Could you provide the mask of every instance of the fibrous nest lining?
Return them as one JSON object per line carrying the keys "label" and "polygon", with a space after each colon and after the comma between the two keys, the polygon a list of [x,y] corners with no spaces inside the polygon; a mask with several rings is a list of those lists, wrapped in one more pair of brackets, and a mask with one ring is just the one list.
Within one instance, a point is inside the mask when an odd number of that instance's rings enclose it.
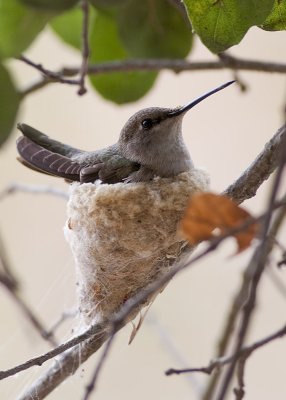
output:
{"label": "fibrous nest lining", "polygon": [[111,185],[99,183],[73,184],[67,210],[68,218],[65,228],[66,237],[71,247],[75,260],[77,271],[80,312],[86,324],[110,317],[133,295],[146,286],[159,276],[169,270],[179,254],[184,243],[177,234],[177,226],[185,210],[188,200],[193,193],[207,189],[208,183],[208,175],[203,171],[194,169],[189,172],[183,173],[173,178],[157,178],[153,181],[146,183],[133,183],[129,184],[119,183]]}

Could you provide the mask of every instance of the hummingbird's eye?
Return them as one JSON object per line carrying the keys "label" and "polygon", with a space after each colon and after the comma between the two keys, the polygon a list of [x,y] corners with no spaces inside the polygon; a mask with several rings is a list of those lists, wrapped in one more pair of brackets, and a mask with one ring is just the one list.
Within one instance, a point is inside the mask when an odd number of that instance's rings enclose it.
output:
{"label": "hummingbird's eye", "polygon": [[152,125],[153,127],[153,123],[152,119],[148,118],[148,119],[143,120],[141,124],[143,128],[143,129],[147,130],[151,129]]}

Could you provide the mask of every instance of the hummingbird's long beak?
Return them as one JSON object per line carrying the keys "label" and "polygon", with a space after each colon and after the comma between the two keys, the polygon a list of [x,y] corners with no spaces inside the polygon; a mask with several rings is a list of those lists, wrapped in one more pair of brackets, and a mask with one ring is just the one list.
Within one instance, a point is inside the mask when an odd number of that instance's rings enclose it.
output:
{"label": "hummingbird's long beak", "polygon": [[202,101],[208,97],[221,90],[236,82],[235,80],[232,80],[216,88],[205,94],[188,104],[181,107],[179,107],[173,110],[168,113],[168,117],[175,117],[180,115],[188,111]]}

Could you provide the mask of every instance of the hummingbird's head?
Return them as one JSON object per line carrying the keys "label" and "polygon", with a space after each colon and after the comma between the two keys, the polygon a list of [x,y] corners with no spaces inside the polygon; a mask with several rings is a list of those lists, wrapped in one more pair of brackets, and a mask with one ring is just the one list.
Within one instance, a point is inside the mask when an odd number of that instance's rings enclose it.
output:
{"label": "hummingbird's head", "polygon": [[[122,129],[118,143],[123,156],[131,160],[147,166],[157,171],[160,176],[174,175],[187,170],[192,166],[190,155],[183,141],[182,132],[182,121],[185,114],[193,107],[206,98],[233,83],[235,81],[231,81],[207,93],[188,104],[177,108],[162,108],[156,107],[143,109],[134,114],[127,122]],[[176,169],[176,174],[174,171],[163,173],[165,168],[170,169]]]}
{"label": "hummingbird's head", "polygon": [[[173,117],[170,116],[175,109],[153,107],[141,110],[131,116],[122,129],[119,140],[119,144],[122,154],[127,158],[131,160],[147,166],[151,168],[156,169],[154,164],[158,164],[163,158],[167,163],[171,153],[175,153],[175,148],[183,149],[187,153],[182,136],[182,125],[183,113]],[[177,159],[182,155],[176,154]]]}

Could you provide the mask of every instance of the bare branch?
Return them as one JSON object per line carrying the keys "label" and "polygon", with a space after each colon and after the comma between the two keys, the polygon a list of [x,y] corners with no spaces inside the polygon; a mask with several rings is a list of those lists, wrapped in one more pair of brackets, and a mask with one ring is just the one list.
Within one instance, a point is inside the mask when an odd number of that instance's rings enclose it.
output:
{"label": "bare branch", "polygon": [[[279,73],[286,73],[286,64],[268,62],[242,59],[230,57],[226,60],[210,61],[190,61],[179,59],[134,59],[122,61],[112,61],[88,66],[88,74],[95,74],[117,72],[142,71],[151,71],[170,70],[176,73],[187,71],[222,70],[220,69],[242,70],[258,72]],[[74,68],[68,67],[63,67],[60,72],[65,75],[70,76],[76,75],[79,70],[78,66]]]}
{"label": "bare branch", "polygon": [[79,80],[73,79],[67,79],[59,72],[55,72],[47,69],[40,63],[36,63],[32,61],[23,55],[22,55],[17,58],[17,59],[23,62],[37,70],[44,76],[44,80],[46,80],[45,84],[49,83],[56,82],[72,85],[77,85],[79,84]]}
{"label": "bare branch", "polygon": [[17,59],[25,63],[40,72],[43,76],[42,80],[34,85],[33,86],[33,90],[29,89],[23,92],[22,97],[32,92],[45,86],[50,83],[54,83],[56,82],[64,84],[73,85],[79,85],[78,95],[82,95],[86,93],[85,82],[85,78],[87,74],[88,70],[89,47],[88,40],[88,29],[89,9],[89,5],[87,0],[82,0],[83,21],[82,28],[82,62],[81,66],[74,75],[79,75],[79,79],[70,79],[66,78],[62,71],[56,72],[47,69],[40,63],[36,63],[29,59],[23,55],[19,56]]}
{"label": "bare branch", "polygon": [[73,318],[75,318],[78,313],[77,310],[70,310],[62,313],[61,315],[56,321],[49,329],[47,333],[50,335],[50,334],[54,334],[57,329],[68,319]]}
{"label": "bare branch", "polygon": [[5,245],[2,236],[2,234],[0,234],[0,282],[9,290],[10,290],[14,291],[18,289],[19,285],[19,283],[17,279],[14,274],[10,264],[9,258],[7,254]]}
{"label": "bare branch", "polygon": [[82,6],[81,4],[83,15],[82,37],[82,63],[81,67],[79,71],[79,87],[78,94],[81,95],[85,94],[87,90],[86,91],[85,82],[85,78],[87,74],[88,67],[89,51],[88,35],[89,9],[89,5],[88,0],[82,0]]}
{"label": "bare branch", "polygon": [[29,193],[34,194],[46,194],[60,197],[66,200],[69,198],[68,193],[58,188],[52,186],[40,185],[35,185],[19,183],[12,183],[6,188],[0,192],[0,201],[12,194],[19,192]]}
{"label": "bare branch", "polygon": [[271,269],[270,266],[266,270],[267,275],[277,290],[286,301],[286,286],[281,279],[281,278],[273,267]]}
{"label": "bare branch", "polygon": [[[90,75],[94,75],[106,73],[138,71],[153,71],[170,70],[176,73],[191,71],[198,71],[221,70],[226,69],[232,71],[248,71],[270,73],[286,73],[286,64],[268,62],[236,58],[228,55],[215,61],[189,61],[182,59],[133,59],[122,61],[112,61],[89,65],[86,72]],[[66,78],[80,74],[81,67],[62,67],[59,71],[55,72],[50,71],[22,56],[18,59],[25,62],[35,68],[44,75],[44,78],[34,84],[22,92],[23,97],[51,83],[57,82],[75,85],[79,84],[79,80],[70,80]]]}
{"label": "bare branch", "polygon": [[36,316],[36,315],[20,295],[17,291],[11,290],[7,285],[6,287],[7,289],[12,298],[16,303],[24,315],[35,329],[40,335],[43,339],[50,343],[53,347],[57,346],[57,342],[52,331],[48,331],[40,320],[38,316]]}
{"label": "bare branch", "polygon": [[92,330],[97,333],[92,336],[85,342],[81,343],[82,338],[77,337],[73,339],[78,343],[75,347],[70,350],[64,352],[57,361],[32,385],[28,389],[24,394],[20,396],[17,400],[29,400],[35,398],[38,400],[44,399],[49,393],[58,386],[68,377],[75,373],[80,366],[94,353],[100,348],[105,341],[107,337],[104,327],[99,325],[92,328],[81,336],[90,337],[90,330]]}
{"label": "bare branch", "polygon": [[242,174],[239,178],[224,191],[224,194],[230,197],[239,204],[247,199],[254,197],[258,189],[265,180],[267,180],[276,168],[279,162],[279,154],[286,136],[286,125],[283,125],[265,146],[261,152],[247,169]]}
{"label": "bare branch", "polygon": [[237,365],[237,373],[238,387],[233,390],[235,395],[235,399],[238,400],[242,400],[245,394],[244,385],[245,387],[244,380],[244,374],[247,357],[248,356],[243,356],[239,358]]}
{"label": "bare branch", "polygon": [[88,400],[92,394],[92,393],[95,389],[95,386],[104,363],[106,360],[114,340],[116,331],[113,331],[111,335],[105,346],[104,350],[96,367],[89,384],[87,385],[85,394],[84,395],[83,400]]}
{"label": "bare branch", "polygon": [[[31,359],[17,366],[4,371],[0,371],[0,380],[7,378],[27,369],[31,368],[33,366],[40,366],[47,361],[53,358],[67,350],[77,345],[86,340],[88,345],[88,339],[94,340],[96,338],[97,341],[100,342],[100,346],[104,342],[106,338],[104,338],[107,324],[106,322],[104,323],[99,323],[90,327],[90,328],[83,333],[73,338],[67,342],[44,354],[40,356]],[[62,367],[59,372],[62,372]]]}
{"label": "bare branch", "polygon": [[251,345],[241,348],[239,352],[227,357],[222,357],[211,361],[209,365],[204,367],[195,368],[179,369],[169,369],[164,373],[168,376],[176,374],[192,373],[197,372],[206,374],[210,375],[214,370],[219,369],[232,362],[236,357],[243,358],[247,358],[256,350],[272,342],[277,339],[284,337],[286,334],[286,325],[285,325],[277,331],[270,335],[260,340],[255,342]]}

